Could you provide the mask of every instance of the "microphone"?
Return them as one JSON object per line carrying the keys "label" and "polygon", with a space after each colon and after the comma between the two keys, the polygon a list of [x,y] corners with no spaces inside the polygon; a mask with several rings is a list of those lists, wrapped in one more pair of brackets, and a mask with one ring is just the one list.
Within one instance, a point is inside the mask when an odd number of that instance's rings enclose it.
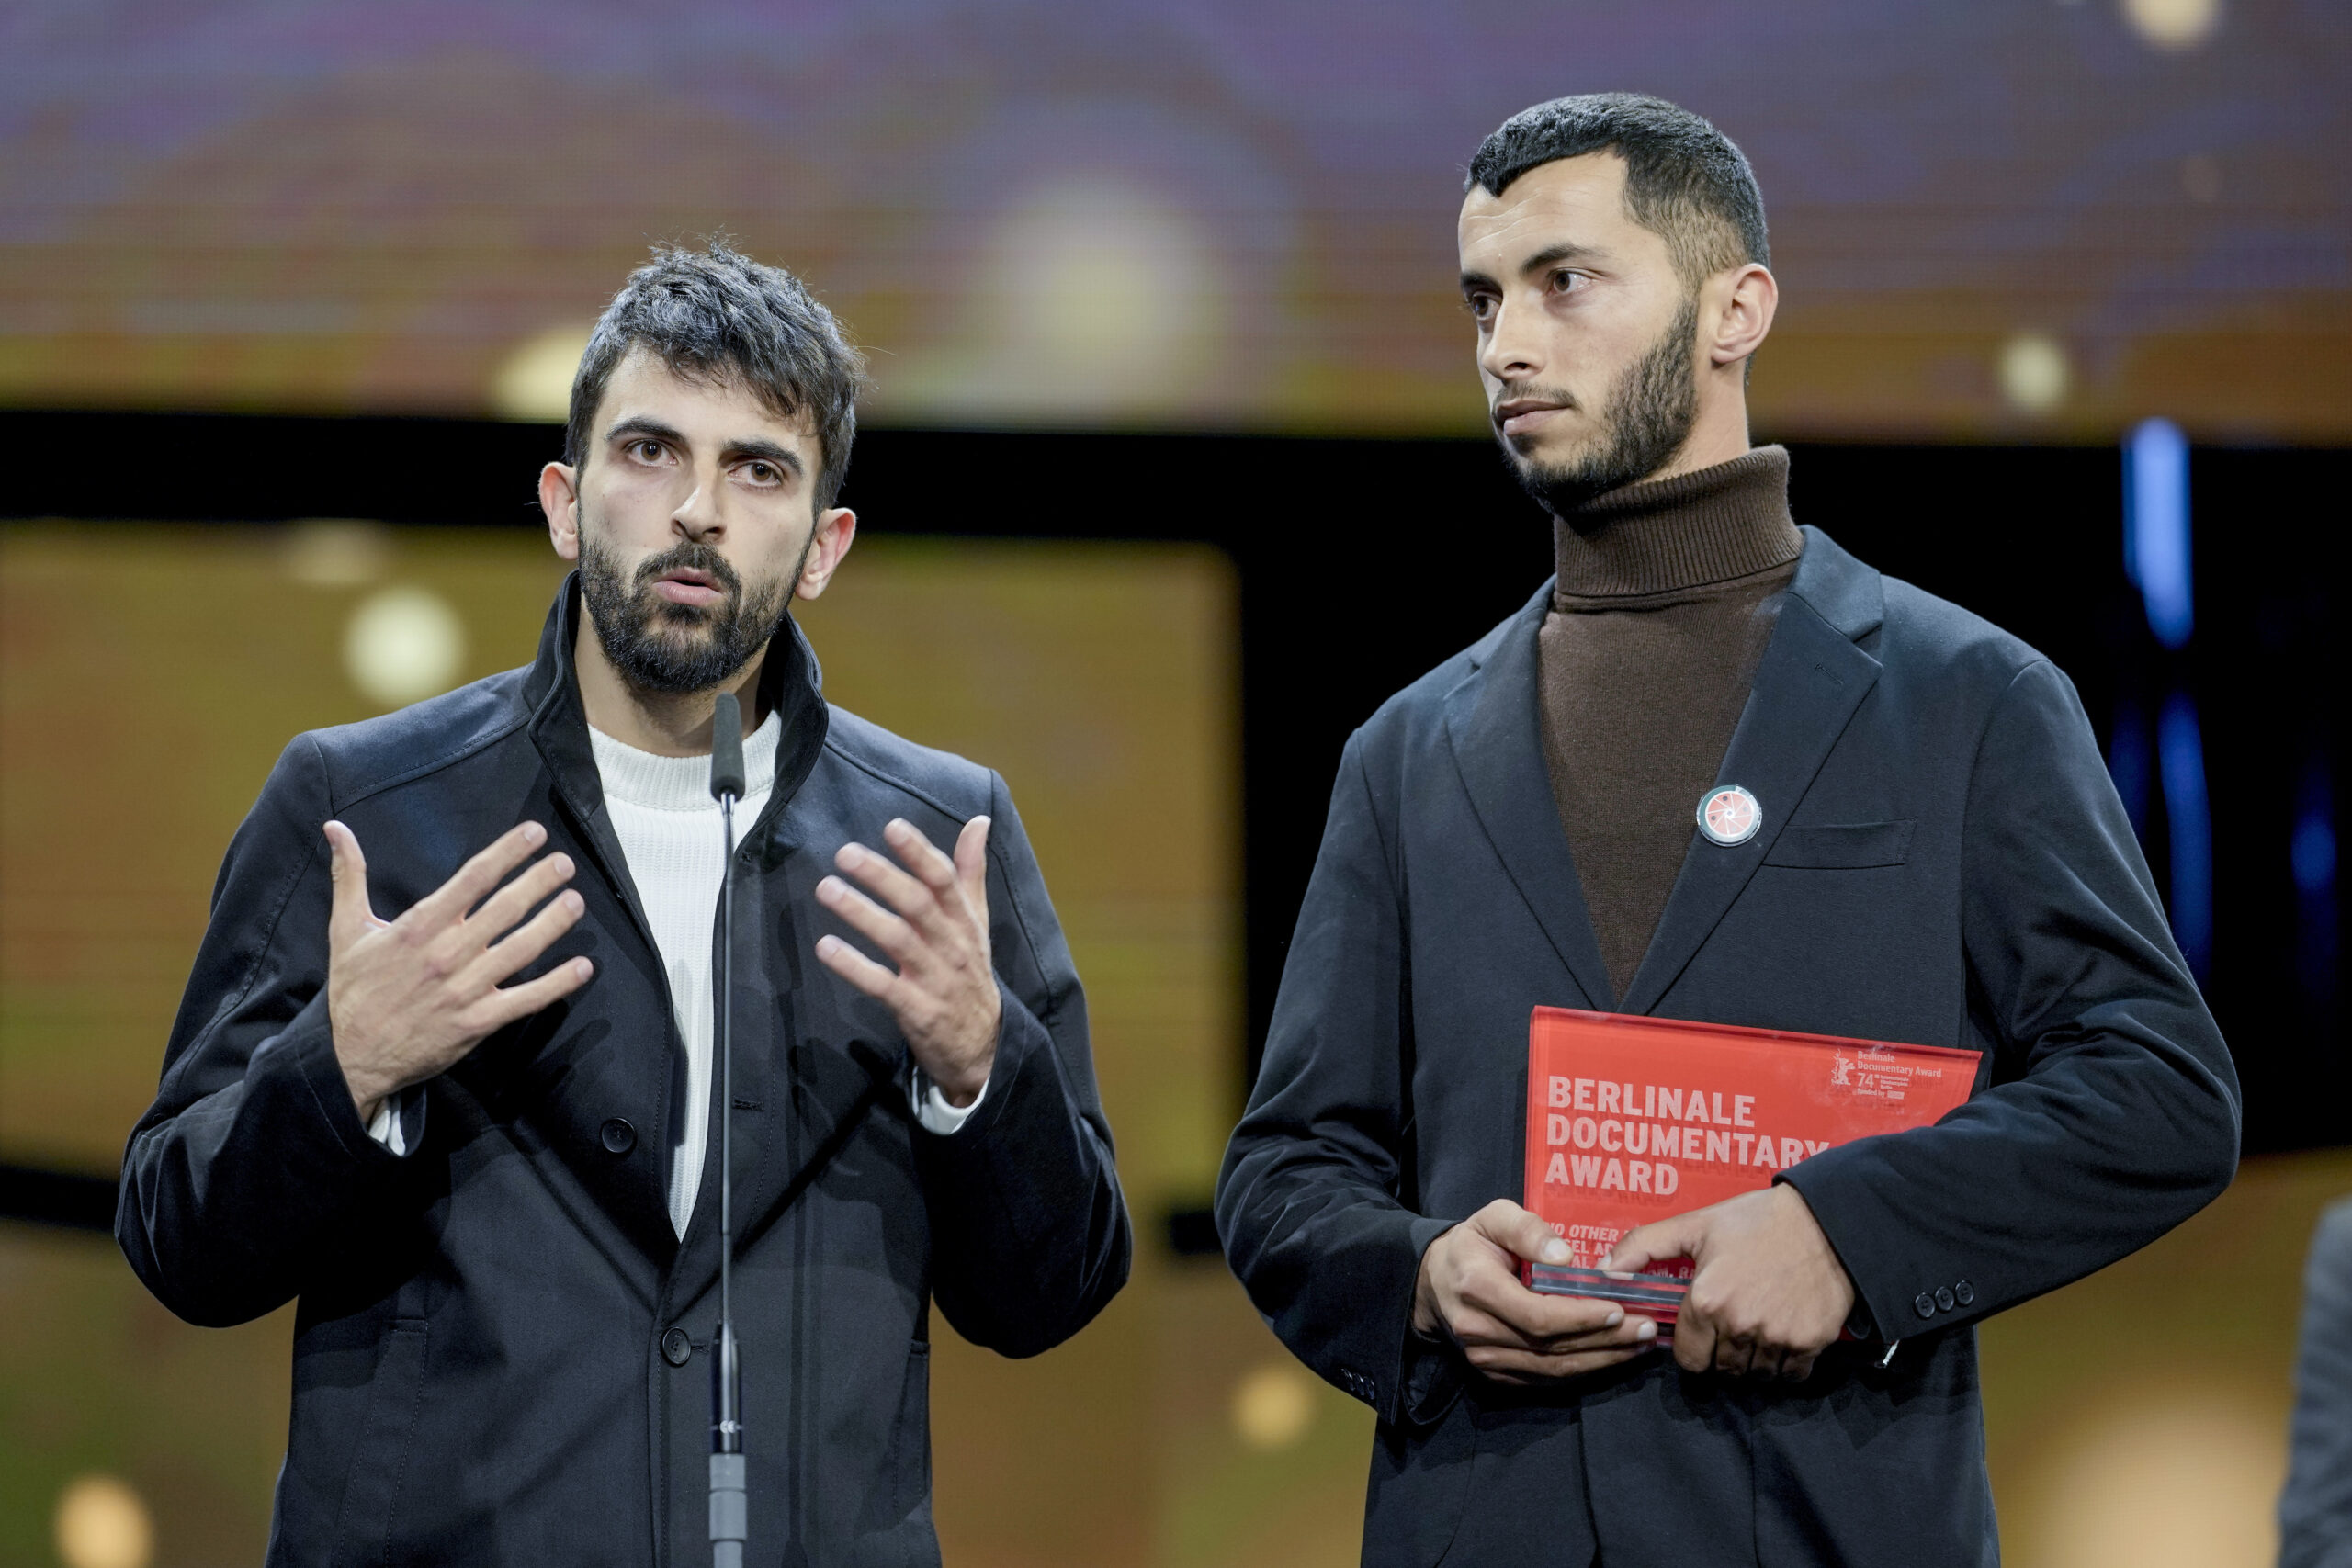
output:
{"label": "microphone", "polygon": [[738,700],[732,693],[723,693],[718,696],[713,716],[713,743],[709,791],[725,807],[730,796],[739,801],[745,793],[745,764],[743,759],[741,716]]}
{"label": "microphone", "polygon": [[718,920],[715,1029],[719,1072],[720,1138],[719,1224],[720,1229],[719,1320],[712,1357],[713,1398],[712,1450],[710,1458],[709,1533],[715,1568],[741,1568],[747,1535],[748,1503],[741,1413],[740,1358],[731,1313],[731,1117],[732,907],[736,855],[733,808],[744,793],[746,780],[740,705],[733,693],[720,694],[714,711],[710,791],[721,807],[724,858]]}

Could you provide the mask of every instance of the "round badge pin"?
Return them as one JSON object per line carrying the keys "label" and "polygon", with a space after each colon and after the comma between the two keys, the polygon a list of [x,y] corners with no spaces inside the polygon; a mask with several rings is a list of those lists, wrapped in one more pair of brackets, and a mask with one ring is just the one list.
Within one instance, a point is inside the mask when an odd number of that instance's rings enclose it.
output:
{"label": "round badge pin", "polygon": [[1762,824],[1762,809],[1756,799],[1746,788],[1733,784],[1712,791],[1701,801],[1696,816],[1699,828],[1709,840],[1719,846],[1736,846],[1754,837]]}

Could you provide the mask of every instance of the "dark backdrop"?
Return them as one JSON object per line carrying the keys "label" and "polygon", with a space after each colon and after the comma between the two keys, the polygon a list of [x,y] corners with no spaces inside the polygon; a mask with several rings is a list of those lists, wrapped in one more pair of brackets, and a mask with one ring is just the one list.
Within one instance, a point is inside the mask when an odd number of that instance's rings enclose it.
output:
{"label": "dark backdrop", "polygon": [[[2346,1071],[2332,963],[2314,967],[2315,918],[2290,870],[2299,799],[2343,773],[2335,676],[2344,661],[2333,618],[2346,564],[2338,505],[2320,503],[2335,452],[2199,448],[2192,462],[2198,629],[2181,653],[2157,648],[2121,570],[2121,460],[2110,447],[1801,446],[1792,458],[1794,512],[1875,565],[1977,611],[2038,646],[2073,676],[2105,742],[2117,705],[2184,685],[2199,701],[2214,827],[2215,937],[2208,993],[2235,1051],[2246,1094],[2248,1152],[2344,1142]],[[1484,442],[980,434],[886,430],[863,436],[845,497],[868,529],[968,536],[1208,540],[1231,555],[1240,580],[1249,1060],[1253,1069],[1344,738],[1392,692],[1515,610],[1549,571],[1549,527]],[[460,421],[17,412],[0,419],[17,458],[0,516],[245,522],[363,514],[394,523],[538,526],[534,477],[560,443],[554,427]],[[2168,872],[2160,813],[2147,835],[2160,886]]]}

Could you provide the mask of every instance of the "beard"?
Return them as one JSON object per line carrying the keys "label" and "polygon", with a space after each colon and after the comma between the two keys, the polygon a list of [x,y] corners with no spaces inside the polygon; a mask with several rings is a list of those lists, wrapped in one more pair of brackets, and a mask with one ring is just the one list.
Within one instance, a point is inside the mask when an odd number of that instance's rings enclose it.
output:
{"label": "beard", "polygon": [[1600,428],[1587,453],[1553,467],[1521,457],[1507,436],[1503,441],[1507,462],[1522,489],[1555,515],[1565,517],[1598,496],[1647,478],[1665,466],[1687,440],[1696,418],[1695,339],[1697,303],[1695,294],[1686,299],[1669,326],[1643,355],[1621,374],[1602,412]]}
{"label": "beard", "polygon": [[[677,694],[707,691],[723,684],[762,653],[786,619],[791,592],[814,540],[813,531],[792,571],[747,597],[742,580],[715,547],[688,539],[639,563],[633,573],[583,527],[580,558],[582,595],[605,655],[630,686],[644,691]],[[661,597],[652,586],[663,573],[689,568],[707,573],[725,592],[719,603],[707,606],[679,605]]]}

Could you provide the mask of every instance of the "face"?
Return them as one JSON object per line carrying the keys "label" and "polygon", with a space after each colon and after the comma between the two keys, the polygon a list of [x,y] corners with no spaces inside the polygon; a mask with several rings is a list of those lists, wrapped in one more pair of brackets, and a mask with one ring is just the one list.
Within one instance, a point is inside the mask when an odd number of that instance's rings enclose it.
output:
{"label": "face", "polygon": [[550,464],[542,476],[541,493],[558,555],[580,564],[584,605],[605,655],[628,683],[643,691],[675,694],[707,691],[729,682],[763,652],[796,595],[813,599],[822,592],[854,533],[854,516],[842,508],[817,511],[813,502],[821,453],[808,423],[778,415],[738,381],[702,384],[678,377],[657,355],[633,348],[616,367],[592,425],[593,444],[578,468]]}
{"label": "face", "polygon": [[1544,164],[1518,178],[1499,197],[1474,187],[1464,203],[1458,227],[1463,294],[1477,330],[1478,364],[1495,430],[1515,475],[1538,501],[1562,514],[1593,496],[1647,477],[1667,466],[1684,444],[1697,417],[1698,295],[1679,276],[1664,238],[1634,222],[1623,209],[1623,160],[1605,152]]}

